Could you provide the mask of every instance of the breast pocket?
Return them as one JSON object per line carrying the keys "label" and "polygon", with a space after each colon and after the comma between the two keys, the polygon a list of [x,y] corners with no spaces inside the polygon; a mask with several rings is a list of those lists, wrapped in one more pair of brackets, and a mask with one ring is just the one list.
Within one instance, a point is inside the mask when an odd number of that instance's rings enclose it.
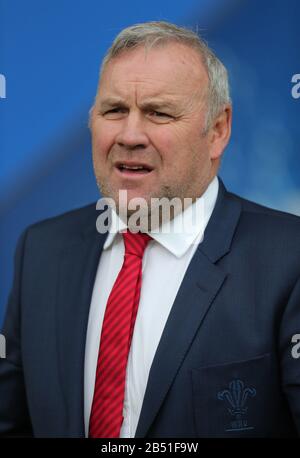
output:
{"label": "breast pocket", "polygon": [[265,354],[251,359],[218,365],[192,369],[193,403],[195,425],[198,437],[258,437],[267,435],[269,416],[272,411],[272,398],[270,360],[270,354]]}

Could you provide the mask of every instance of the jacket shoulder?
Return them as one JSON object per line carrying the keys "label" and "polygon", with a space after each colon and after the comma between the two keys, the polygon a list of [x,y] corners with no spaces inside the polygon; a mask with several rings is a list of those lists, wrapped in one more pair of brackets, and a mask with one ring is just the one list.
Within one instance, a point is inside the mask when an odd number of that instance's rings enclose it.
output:
{"label": "jacket shoulder", "polygon": [[273,244],[279,244],[287,250],[291,250],[296,251],[300,256],[300,217],[296,215],[283,211],[278,210],[259,204],[236,195],[232,193],[228,193],[231,199],[239,201],[241,209],[240,222],[239,226],[241,230],[248,234],[250,237],[255,238],[255,241],[262,240],[266,246]]}
{"label": "jacket shoulder", "polygon": [[262,219],[278,221],[286,220],[297,225],[300,224],[300,216],[283,211],[268,207],[242,197],[230,192],[227,193],[232,199],[240,202],[242,212],[249,215],[250,218],[252,214],[252,218],[258,217]]}
{"label": "jacket shoulder", "polygon": [[28,237],[34,237],[35,240],[41,238],[45,240],[49,238],[52,240],[65,239],[70,239],[74,237],[78,237],[82,232],[96,228],[96,219],[97,217],[96,202],[80,208],[68,211],[53,217],[42,220],[29,226],[26,230]]}

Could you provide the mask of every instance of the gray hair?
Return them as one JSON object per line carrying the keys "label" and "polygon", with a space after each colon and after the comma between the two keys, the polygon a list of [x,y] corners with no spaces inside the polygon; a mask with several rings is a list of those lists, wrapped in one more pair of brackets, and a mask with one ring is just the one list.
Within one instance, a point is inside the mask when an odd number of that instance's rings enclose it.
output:
{"label": "gray hair", "polygon": [[127,50],[143,45],[148,49],[173,40],[191,47],[198,52],[207,71],[209,81],[207,97],[207,108],[205,131],[209,128],[212,122],[221,111],[225,105],[231,104],[227,71],[222,63],[208,46],[204,40],[195,32],[187,28],[163,21],[153,21],[134,25],[124,29],[119,33],[105,55],[101,65],[100,78],[105,67],[109,61]]}

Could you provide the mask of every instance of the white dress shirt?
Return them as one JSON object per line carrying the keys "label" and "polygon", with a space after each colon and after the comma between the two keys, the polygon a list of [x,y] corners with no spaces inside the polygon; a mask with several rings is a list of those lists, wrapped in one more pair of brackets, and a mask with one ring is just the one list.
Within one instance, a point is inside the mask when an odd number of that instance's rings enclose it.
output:
{"label": "white dress shirt", "polygon": [[[120,438],[133,438],[135,434],[142,406],[150,369],[164,328],[176,296],[188,266],[198,245],[203,239],[204,231],[214,208],[217,197],[219,184],[216,176],[212,181],[203,195],[194,203],[172,220],[170,233],[158,232],[150,232],[152,239],[145,250],[142,266],[142,285],[138,310],[127,364],[123,413],[124,419],[120,433]],[[124,245],[122,235],[116,232],[117,226],[120,233],[126,226],[118,217],[113,211],[110,229],[100,259],[94,285],[89,315],[85,353],[84,384],[84,409],[85,433],[88,438],[89,422],[94,390],[96,369],[102,325],[107,301],[115,281],[123,263],[124,253]]]}

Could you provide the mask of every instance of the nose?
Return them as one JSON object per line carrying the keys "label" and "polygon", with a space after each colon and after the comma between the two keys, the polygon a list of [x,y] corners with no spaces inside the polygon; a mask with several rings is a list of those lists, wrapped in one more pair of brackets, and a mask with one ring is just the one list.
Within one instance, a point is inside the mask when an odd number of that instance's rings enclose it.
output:
{"label": "nose", "polygon": [[144,148],[148,146],[149,142],[149,139],[146,133],[145,126],[142,117],[138,112],[133,113],[129,113],[127,117],[123,119],[118,135],[116,137],[116,141],[118,145],[130,149]]}

